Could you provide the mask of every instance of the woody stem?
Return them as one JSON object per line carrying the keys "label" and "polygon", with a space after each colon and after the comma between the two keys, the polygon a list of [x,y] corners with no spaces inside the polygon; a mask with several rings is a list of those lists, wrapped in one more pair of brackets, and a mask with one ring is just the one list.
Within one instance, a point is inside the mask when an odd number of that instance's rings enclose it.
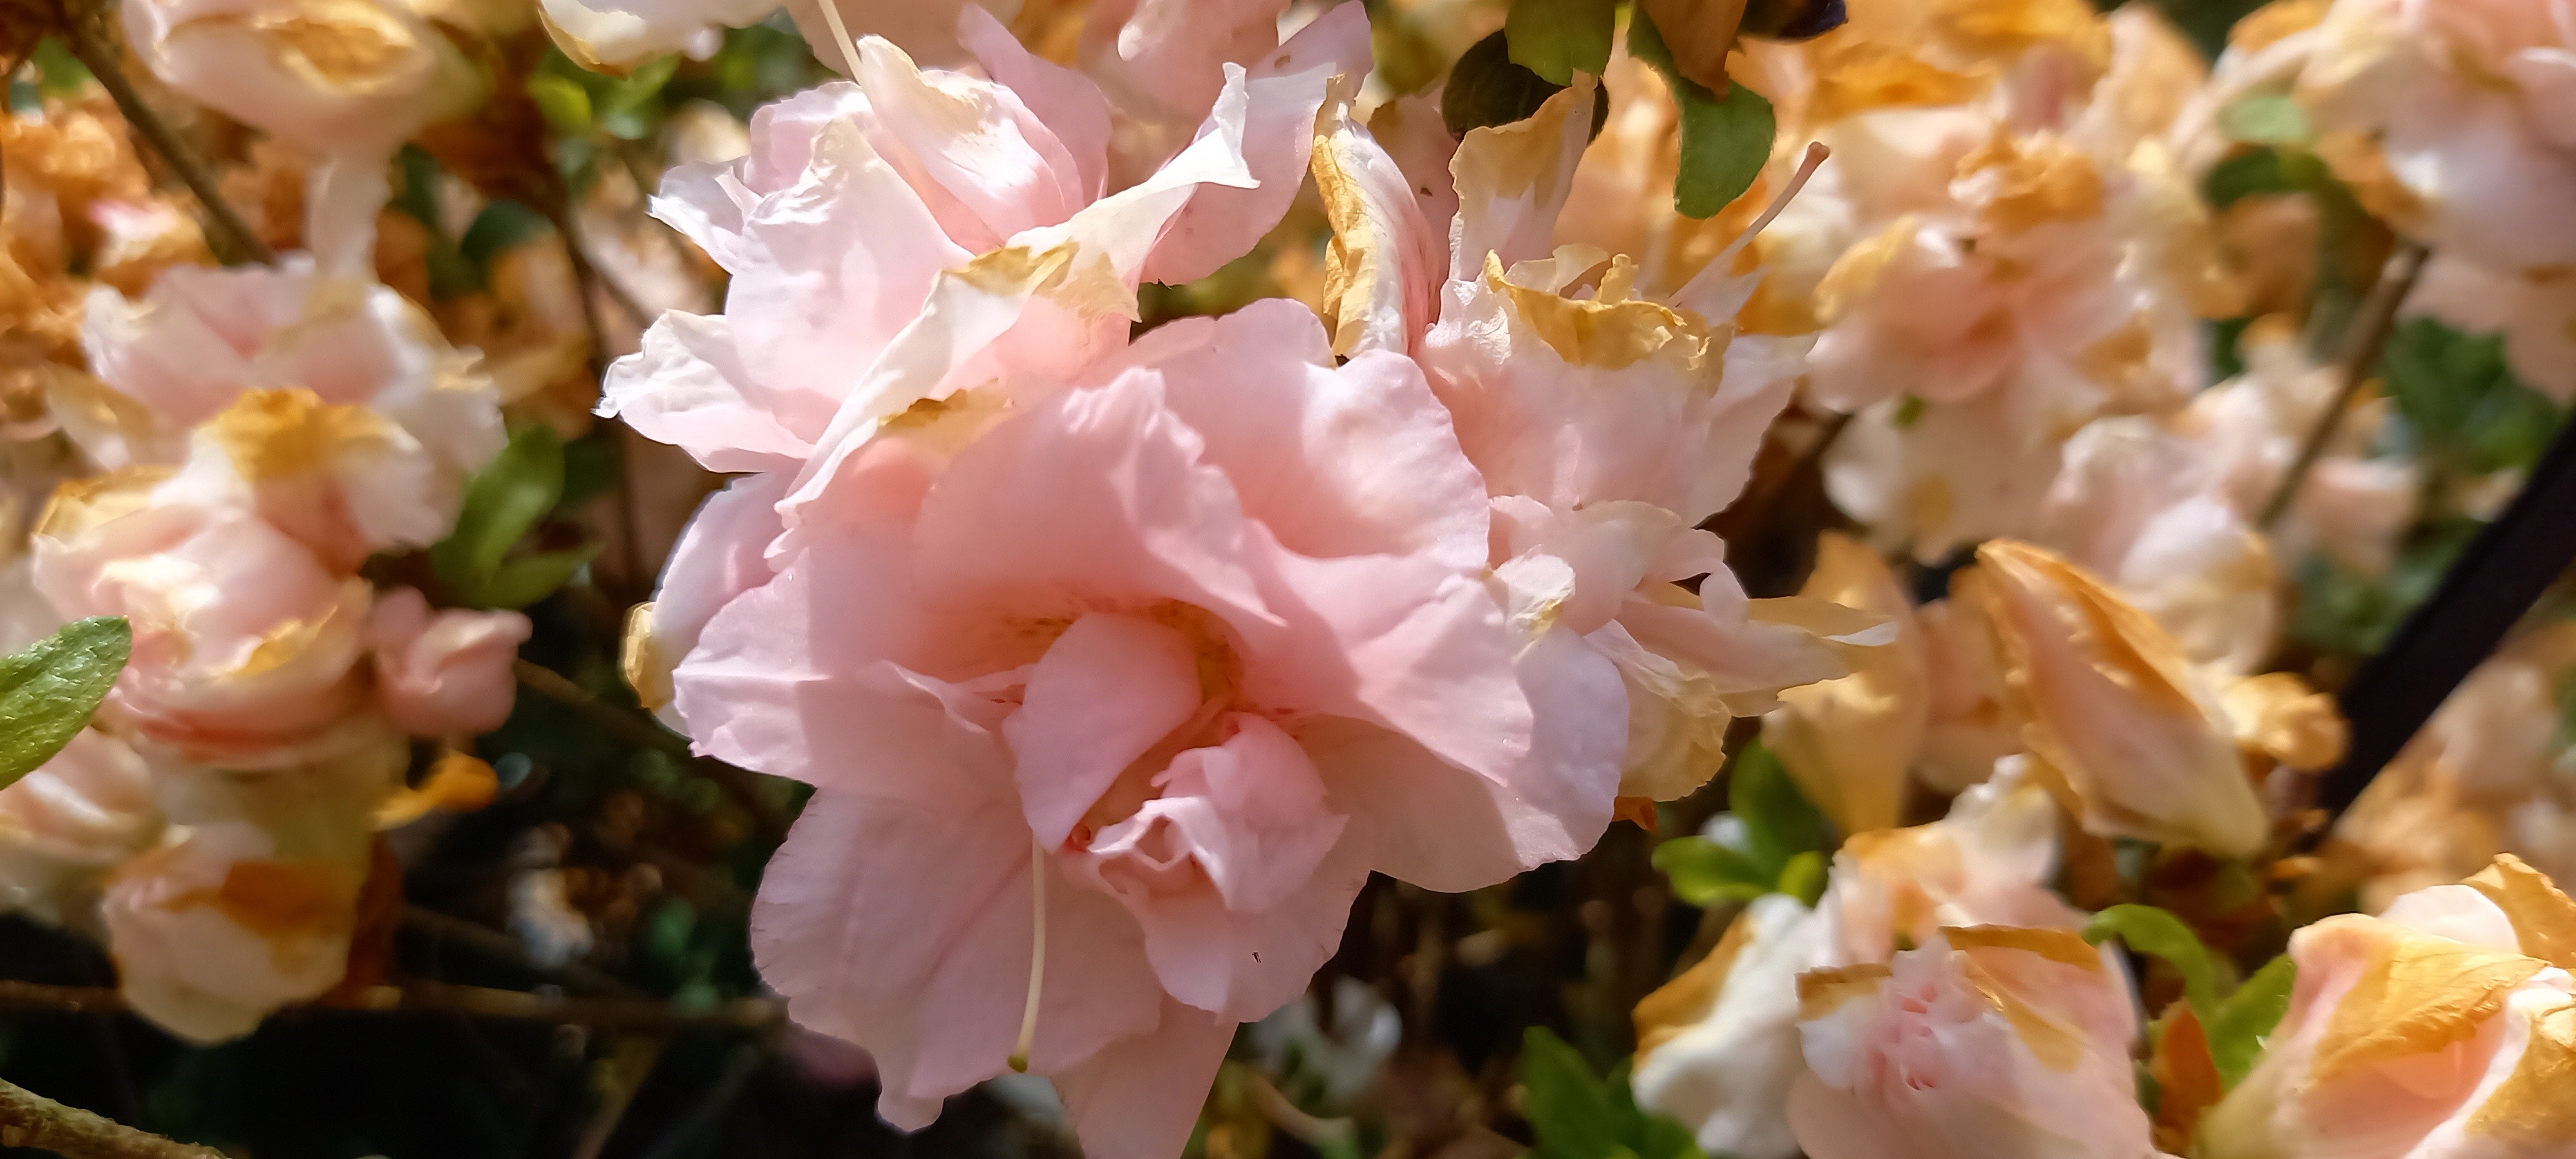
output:
{"label": "woody stem", "polygon": [[107,9],[91,0],[72,0],[67,6],[67,41],[71,52],[107,91],[123,117],[204,207],[220,252],[231,262],[275,263],[276,256],[223,197],[207,164],[144,100],[120,66],[121,48],[108,25]]}
{"label": "woody stem", "polygon": [[182,1143],[126,1126],[96,1114],[48,1099],[0,1080],[0,1147],[42,1149],[74,1159],[222,1159],[221,1151]]}
{"label": "woody stem", "polygon": [[2257,516],[2256,527],[2266,532],[2273,530],[2292,505],[2304,481],[2331,442],[2393,331],[2396,313],[2421,274],[2430,252],[2418,242],[2402,242],[2352,324],[2340,367],[2340,387],[2303,442],[2298,453]]}

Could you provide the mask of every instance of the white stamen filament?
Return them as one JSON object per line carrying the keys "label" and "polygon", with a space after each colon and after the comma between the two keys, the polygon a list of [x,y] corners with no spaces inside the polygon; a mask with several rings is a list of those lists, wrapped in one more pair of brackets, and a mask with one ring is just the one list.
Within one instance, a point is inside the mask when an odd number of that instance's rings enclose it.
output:
{"label": "white stamen filament", "polygon": [[856,80],[860,71],[859,58],[855,45],[837,8],[838,0],[821,0],[819,6],[829,28],[850,71],[851,79]]}
{"label": "white stamen filament", "polygon": [[1783,189],[1771,202],[1762,214],[1720,255],[1721,260],[1730,259],[1779,216],[1830,155],[1830,149],[1821,142],[1810,142],[1799,166]]}
{"label": "white stamen filament", "polygon": [[1023,1018],[1014,1052],[1008,1057],[1008,1064],[1014,1072],[1026,1073],[1034,1041],[1042,992],[1046,957],[1045,849],[1033,832],[1032,837],[1033,951]]}

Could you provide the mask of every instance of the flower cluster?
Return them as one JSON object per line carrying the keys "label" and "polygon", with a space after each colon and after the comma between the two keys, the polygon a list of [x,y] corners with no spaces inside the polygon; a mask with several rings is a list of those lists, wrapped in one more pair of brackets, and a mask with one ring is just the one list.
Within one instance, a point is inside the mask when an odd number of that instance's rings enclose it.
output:
{"label": "flower cluster", "polygon": [[[132,660],[91,731],[0,798],[9,902],[41,916],[86,923],[97,901],[124,992],[137,1009],[174,1032],[202,1041],[244,1034],[275,1006],[317,996],[342,981],[380,812],[403,787],[411,737],[457,738],[495,727],[512,706],[509,662],[530,628],[516,612],[433,611],[416,589],[377,590],[359,571],[371,554],[434,543],[453,523],[465,478],[500,448],[503,430],[491,386],[390,289],[318,273],[300,259],[275,269],[171,268],[138,300],[100,286],[87,304],[83,346],[97,378],[61,420],[102,474],[63,483],[33,527],[32,553],[11,570],[35,621],[121,615],[133,629]],[[437,793],[480,768],[467,757]]]}
{"label": "flower cluster", "polygon": [[[667,315],[611,374],[603,409],[739,478],[696,516],[630,646],[630,662],[707,753],[817,787],[761,888],[753,949],[798,1021],[867,1046],[884,1080],[879,1112],[901,1126],[928,1122],[944,1097],[1011,1067],[1051,1075],[1092,1154],[1171,1154],[1234,1031],[1302,993],[1371,870],[1437,890],[1468,890],[1589,849],[1623,799],[1676,798],[1705,780],[1727,723],[1885,643],[1885,621],[1820,599],[1747,600],[1701,522],[1732,499],[1797,370],[1798,343],[1738,337],[1723,320],[1747,287],[1719,277],[1659,300],[1639,297],[1629,259],[1548,243],[1590,121],[1588,86],[1406,169],[1347,109],[1368,60],[1359,5],[1335,8],[1247,66],[1204,60],[1207,118],[1188,146],[1126,183],[1111,145],[1136,117],[1085,76],[1033,58],[979,7],[964,7],[958,35],[982,74],[923,69],[885,38],[850,44],[851,77],[761,111],[746,159],[674,171],[656,208],[734,275],[721,316]],[[1139,280],[1211,270],[1240,253],[1283,209],[1310,155],[1336,235],[1328,275],[1332,327],[1284,299],[1129,336]],[[1453,229],[1411,189],[1448,188],[1455,173]]]}

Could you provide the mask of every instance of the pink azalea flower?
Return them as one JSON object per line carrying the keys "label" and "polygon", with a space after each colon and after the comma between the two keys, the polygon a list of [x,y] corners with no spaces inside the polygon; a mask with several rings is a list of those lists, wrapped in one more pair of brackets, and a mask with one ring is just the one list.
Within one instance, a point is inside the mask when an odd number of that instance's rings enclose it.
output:
{"label": "pink azalea flower", "polygon": [[845,456],[906,407],[996,379],[1008,390],[1047,389],[1127,340],[1139,280],[1187,281],[1241,255],[1285,210],[1311,149],[1311,127],[1331,76],[1367,70],[1364,12],[1333,13],[1249,73],[1233,65],[1197,142],[1139,182],[1111,192],[1109,108],[1090,81],[1028,54],[996,21],[970,4],[959,28],[994,80],[916,67],[895,45],[874,36],[857,43],[855,83],[828,84],[762,109],[752,121],[752,153],[731,163],[675,167],[654,209],[734,275],[723,315],[668,314],[646,334],[643,350],[611,369],[601,409],[723,471],[775,470]]}
{"label": "pink azalea flower", "polygon": [[1413,362],[1374,352],[1336,368],[1320,325],[1297,303],[1273,299],[1226,318],[1166,325],[1081,380],[1007,412],[976,408],[977,392],[904,415],[822,477],[786,540],[780,475],[737,482],[697,520],[666,577],[656,616],[694,642],[671,674],[677,710],[705,752],[819,787],[765,880],[753,921],[756,956],[800,1022],[866,1046],[885,1080],[879,1112],[906,1128],[934,1118],[941,1099],[1001,1072],[1014,1051],[1056,1081],[1093,1156],[1177,1154],[1234,1027],[1294,998],[1337,945],[1348,906],[1371,869],[1442,891],[1473,888],[1587,849],[1607,822],[1625,723],[1618,674],[1597,655],[1516,635],[1484,578],[1489,526],[1483,485]]}
{"label": "pink azalea flower", "polygon": [[408,733],[425,736],[483,733],[499,727],[508,716],[516,694],[511,667],[518,647],[533,631],[528,619],[517,612],[432,611],[418,590],[400,586],[377,595],[369,628],[378,696],[388,718]]}

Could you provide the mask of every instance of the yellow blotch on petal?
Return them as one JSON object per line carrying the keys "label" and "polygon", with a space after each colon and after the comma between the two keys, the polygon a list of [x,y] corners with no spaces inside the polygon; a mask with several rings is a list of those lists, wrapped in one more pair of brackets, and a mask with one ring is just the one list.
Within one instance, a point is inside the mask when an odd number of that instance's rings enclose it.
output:
{"label": "yellow blotch on petal", "polygon": [[1921,220],[1910,214],[1898,218],[1874,237],[1853,246],[1838,257],[1818,285],[1815,297],[1814,317],[1820,325],[1830,325],[1849,314],[1861,301],[1873,293],[1889,266],[1912,243],[1921,226]]}
{"label": "yellow blotch on petal", "polygon": [[1938,0],[1933,11],[1933,23],[1941,35],[1962,51],[2003,60],[2044,44],[2064,45],[2098,73],[2110,62],[2112,42],[2109,26],[2087,0]]}
{"label": "yellow blotch on petal", "polygon": [[1487,254],[1486,284],[1510,300],[1517,315],[1566,361],[1574,365],[1616,370],[1673,351],[1690,364],[1708,369],[1706,389],[1717,388],[1718,366],[1706,356],[1724,346],[1707,322],[1694,313],[1626,296],[1636,273],[1625,255],[1613,258],[1595,299],[1577,300],[1554,291],[1518,285],[1507,279],[1497,255]]}
{"label": "yellow blotch on petal", "polygon": [[2544,874],[2510,853],[2499,854],[2492,865],[2463,882],[2481,893],[2506,913],[2516,931],[2521,952],[2564,969],[2576,970],[2576,903]]}
{"label": "yellow blotch on petal", "polygon": [[1640,1000],[1632,1012],[1637,1038],[1636,1061],[1639,1066],[1656,1049],[1708,1017],[1723,990],[1735,961],[1754,939],[1753,924],[1748,913],[1739,913],[1730,923],[1716,947],[1698,963]]}
{"label": "yellow blotch on petal", "polygon": [[2360,979],[2335,1009],[2316,1048],[2310,1080],[2321,1084],[2360,1070],[2402,1058],[2434,1053],[2476,1037],[2481,1024],[2501,1011],[2511,992],[2549,966],[2545,961],[2392,928],[2381,932]]}
{"label": "yellow blotch on petal", "polygon": [[2085,1037],[2082,1031],[2044,1013],[1979,961],[1974,953],[1964,953],[1963,973],[1970,984],[1994,1011],[2001,1014],[2020,1040],[2043,1065],[2058,1071],[2073,1071],[2081,1065],[2085,1052]]}
{"label": "yellow blotch on petal", "polygon": [[2064,141],[2015,139],[2000,133],[1958,161],[1957,175],[1962,178],[1991,173],[1995,186],[1980,214],[1985,227],[2015,234],[2051,221],[2080,221],[2097,217],[2104,207],[2105,187],[2098,165],[2089,157]]}
{"label": "yellow blotch on petal", "polygon": [[1765,718],[1765,740],[1807,797],[1818,804],[1845,834],[1859,834],[1896,826],[1906,778],[1927,726],[1930,702],[1924,654],[1909,599],[1877,552],[1849,536],[1829,531],[1819,538],[1817,564],[1800,595],[1890,619],[1895,624],[1894,645],[1856,658],[1851,676],[1780,691],[1782,706]]}
{"label": "yellow blotch on petal", "polygon": [[381,446],[396,438],[396,429],[379,414],[363,406],[325,403],[315,392],[301,387],[249,390],[205,426],[206,433],[224,450],[243,479],[254,484],[324,471],[336,461],[371,444]]}
{"label": "yellow blotch on petal", "polygon": [[1016,244],[991,250],[946,273],[977,290],[997,297],[1034,296],[1055,301],[1087,319],[1114,315],[1133,319],[1139,316],[1135,297],[1104,255],[1088,252],[1077,242],[1068,238],[1040,251]]}
{"label": "yellow blotch on petal", "polygon": [[2104,968],[2099,950],[2076,932],[2063,929],[1979,925],[1942,927],[1941,934],[1954,950],[1965,952],[1994,949],[2028,952],[2046,959],[2099,973]]}
{"label": "yellow blotch on petal", "polygon": [[2223,705],[2241,745],[2264,754],[2293,769],[2312,771],[2326,769],[2342,759],[2349,741],[2349,727],[2332,696],[2313,689],[2296,673],[2267,673],[2238,681],[2223,693]]}
{"label": "yellow blotch on petal", "polygon": [[2331,5],[2331,0],[2276,0],[2246,15],[2230,28],[2227,39],[2230,48],[2242,53],[2258,52],[2288,37],[2315,27],[2322,23]]}
{"label": "yellow blotch on petal", "polygon": [[671,701],[673,695],[672,674],[673,664],[653,629],[654,604],[647,602],[632,606],[626,616],[620,654],[621,675],[647,711],[657,711]]}
{"label": "yellow blotch on petal", "polygon": [[1827,123],[1878,108],[1943,106],[1967,103],[1992,84],[1991,72],[1951,70],[1923,59],[1906,48],[1837,31],[1819,40],[1814,55],[1814,86],[1808,114],[1815,123]]}
{"label": "yellow blotch on petal", "polygon": [[1548,98],[1534,115],[1521,121],[1471,130],[1452,160],[1452,173],[1461,201],[1468,204],[1519,199],[1539,190],[1556,188],[1566,178],[1565,167],[1574,163],[1565,144],[1567,122],[1576,103],[1597,100],[1596,81],[1587,74],[1578,74],[1576,84]]}
{"label": "yellow blotch on petal", "polygon": [[122,468],[83,479],[66,480],[58,485],[33,527],[35,535],[58,539],[71,538],[146,507],[152,490],[176,471],[169,466],[147,465]]}
{"label": "yellow blotch on petal", "polygon": [[2499,1139],[2511,1154],[2556,1153],[2576,1144],[2576,1000],[2531,1014],[2528,1042],[2512,1073],[2486,1099],[2465,1125],[2466,1134]]}
{"label": "yellow blotch on petal", "polygon": [[1892,970],[1886,964],[1864,963],[1851,966],[1811,971],[1798,975],[1797,982],[1800,1021],[1811,1021],[1829,1014],[1849,1001],[1875,994],[1891,976]]}

